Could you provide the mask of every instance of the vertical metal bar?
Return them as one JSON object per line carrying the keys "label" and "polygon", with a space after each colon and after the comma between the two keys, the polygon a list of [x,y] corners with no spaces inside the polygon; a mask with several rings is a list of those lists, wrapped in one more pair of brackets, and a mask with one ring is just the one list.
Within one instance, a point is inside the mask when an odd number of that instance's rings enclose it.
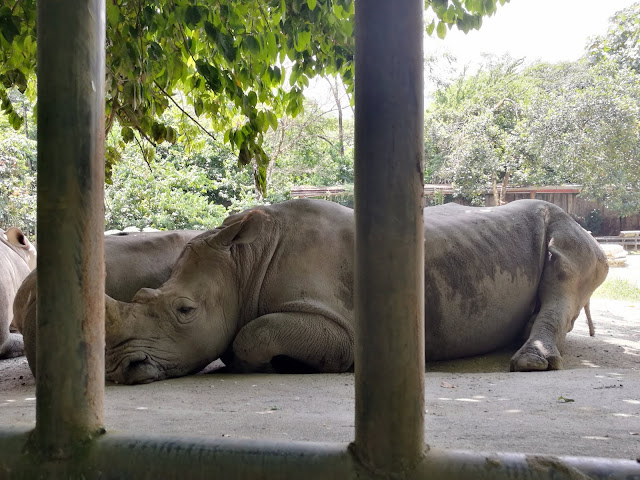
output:
{"label": "vertical metal bar", "polygon": [[103,241],[104,221],[103,187],[104,183],[104,120],[105,0],[46,0],[37,3],[38,39],[38,203],[37,224],[38,228],[37,373],[36,426],[34,440],[43,453],[57,457],[69,456],[72,446],[100,432],[103,422],[104,368],[104,261]]}
{"label": "vertical metal bar", "polygon": [[355,180],[356,248],[355,283],[357,336],[355,361],[356,387],[355,452],[363,463],[374,470],[401,471],[411,468],[424,456],[424,265],[422,208],[423,188],[423,1],[357,0],[356,5],[355,108]]}

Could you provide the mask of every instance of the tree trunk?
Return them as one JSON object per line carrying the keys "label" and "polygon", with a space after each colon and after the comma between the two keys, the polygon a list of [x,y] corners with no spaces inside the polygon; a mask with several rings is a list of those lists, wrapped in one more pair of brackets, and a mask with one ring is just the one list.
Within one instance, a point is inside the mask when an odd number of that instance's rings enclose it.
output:
{"label": "tree trunk", "polygon": [[344,143],[343,120],[343,115],[341,103],[338,83],[338,79],[336,78],[333,83],[330,79],[327,79],[331,89],[337,109],[338,113],[338,124],[339,146],[339,154],[341,158],[344,157]]}
{"label": "tree trunk", "polygon": [[507,203],[506,200],[507,187],[508,185],[510,174],[509,170],[507,169],[503,178],[502,184],[502,188],[501,192],[499,205],[504,205]]}
{"label": "tree trunk", "polygon": [[259,168],[255,160],[256,159],[254,159],[251,164],[252,165],[254,184],[254,191],[255,197],[258,202],[264,201],[264,197],[258,180],[258,168]]}
{"label": "tree trunk", "polygon": [[499,206],[500,204],[500,197],[497,186],[497,176],[493,173],[492,180],[492,192],[495,206]]}

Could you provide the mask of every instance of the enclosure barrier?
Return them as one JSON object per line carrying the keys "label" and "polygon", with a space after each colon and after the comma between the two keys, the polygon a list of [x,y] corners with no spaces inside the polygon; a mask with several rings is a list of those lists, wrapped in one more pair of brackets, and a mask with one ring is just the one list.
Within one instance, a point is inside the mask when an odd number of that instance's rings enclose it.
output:
{"label": "enclosure barrier", "polygon": [[41,239],[38,269],[38,364],[36,426],[33,431],[8,427],[0,431],[0,479],[111,478],[342,479],[348,478],[453,479],[640,478],[640,467],[635,461],[623,460],[430,450],[424,444],[423,298],[421,193],[422,189],[422,0],[357,0],[356,10],[356,99],[356,314],[358,322],[356,360],[356,432],[353,444],[287,443],[158,437],[136,437],[103,432],[104,344],[102,240],[103,156],[104,0],[49,0],[38,2],[38,69],[39,81],[38,148],[38,232]]}
{"label": "enclosure barrier", "polygon": [[567,479],[571,480],[600,479],[637,479],[639,474],[636,462],[597,458],[540,456],[517,453],[489,453],[433,449],[411,470],[393,475],[386,472],[372,472],[357,461],[346,444],[302,442],[281,442],[239,441],[228,439],[218,441],[198,438],[142,437],[108,434],[80,448],[74,461],[47,461],[35,455],[24,454],[23,447],[30,433],[26,430],[0,430],[0,450],[3,460],[0,464],[0,478],[48,479],[53,478],[147,479],[151,480],[181,478],[208,480],[212,478],[262,480],[301,478],[305,480],[379,479],[383,478],[416,479],[507,480]]}
{"label": "enclosure barrier", "polygon": [[31,440],[34,448],[48,456],[66,458],[79,440],[89,439],[101,431],[103,422],[104,374],[104,251],[103,247],[104,213],[104,113],[105,41],[104,0],[62,1],[38,1],[37,10],[38,38],[38,177],[37,196],[38,262],[37,332],[36,427]]}
{"label": "enclosure barrier", "polygon": [[596,239],[599,243],[606,244],[610,244],[619,245],[623,246],[625,250],[631,250],[636,251],[640,250],[640,235],[631,237],[615,236],[606,236],[596,237]]}

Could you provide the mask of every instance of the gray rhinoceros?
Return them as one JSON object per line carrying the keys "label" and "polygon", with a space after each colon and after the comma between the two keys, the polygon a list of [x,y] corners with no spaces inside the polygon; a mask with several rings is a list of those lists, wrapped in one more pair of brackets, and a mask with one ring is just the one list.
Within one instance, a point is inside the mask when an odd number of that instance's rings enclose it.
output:
{"label": "gray rhinoceros", "polygon": [[24,279],[35,266],[36,262],[36,250],[20,229],[12,226],[6,232],[0,228],[0,358],[9,358],[22,355],[23,351],[22,337],[18,334],[11,332],[13,300],[19,287]]}
{"label": "gray rhinoceros", "polygon": [[[351,369],[354,359],[353,272],[354,242],[353,210],[320,200],[293,200],[279,204],[259,207],[227,218],[222,225],[191,240],[176,263],[169,279],[158,289],[141,289],[130,303],[107,301],[106,379],[120,383],[141,383],[195,373],[220,356],[231,371],[271,371],[296,365],[320,372],[342,372]],[[445,205],[425,209],[425,296],[426,360],[452,359],[481,354],[506,346],[525,333],[529,337],[511,360],[512,371],[559,369],[563,365],[559,348],[594,290],[606,277],[608,268],[605,256],[595,240],[560,208],[544,201],[524,200],[493,209]]]}
{"label": "gray rhinoceros", "polygon": [[[111,298],[129,302],[141,287],[157,287],[167,280],[174,264],[187,242],[202,232],[189,230],[152,233],[130,233],[105,236],[104,244],[105,250],[105,291]],[[14,325],[22,333],[24,340],[24,349],[32,372],[36,375],[36,333],[37,269],[27,276],[16,294],[13,306],[14,314]]]}

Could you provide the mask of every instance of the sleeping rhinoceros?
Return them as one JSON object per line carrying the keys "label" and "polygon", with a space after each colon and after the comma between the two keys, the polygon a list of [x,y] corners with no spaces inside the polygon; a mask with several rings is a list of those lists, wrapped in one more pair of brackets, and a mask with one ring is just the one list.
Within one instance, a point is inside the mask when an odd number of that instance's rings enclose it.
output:
{"label": "sleeping rhinoceros", "polygon": [[[151,233],[130,233],[115,235],[106,235],[104,241],[106,278],[105,279],[105,291],[111,298],[129,302],[141,287],[157,287],[168,279],[173,265],[188,241],[203,232],[188,230]],[[17,292],[13,305],[15,326],[23,334],[25,351],[32,373],[36,374],[36,331],[37,269],[27,276]]]}
{"label": "sleeping rhinoceros", "polygon": [[9,330],[12,323],[12,306],[15,295],[22,282],[36,264],[36,250],[20,229],[16,227],[11,227],[6,232],[0,228],[0,358],[8,358],[23,355],[23,344],[21,336]]}
{"label": "sleeping rhinoceros", "polygon": [[[227,218],[222,225],[191,240],[176,263],[169,279],[158,289],[141,289],[130,303],[107,301],[106,379],[121,383],[141,383],[195,373],[220,356],[231,371],[268,371],[295,364],[320,372],[346,372],[354,363],[353,274],[354,241],[353,210],[320,200],[294,200],[280,204],[259,207]],[[512,371],[558,369],[562,366],[559,348],[594,290],[606,278],[608,267],[604,254],[594,239],[560,208],[544,201],[522,200],[498,208],[478,208],[453,205],[430,207],[425,210],[425,296],[426,360],[452,359],[486,353],[511,343],[527,330],[529,337],[511,361]]]}

